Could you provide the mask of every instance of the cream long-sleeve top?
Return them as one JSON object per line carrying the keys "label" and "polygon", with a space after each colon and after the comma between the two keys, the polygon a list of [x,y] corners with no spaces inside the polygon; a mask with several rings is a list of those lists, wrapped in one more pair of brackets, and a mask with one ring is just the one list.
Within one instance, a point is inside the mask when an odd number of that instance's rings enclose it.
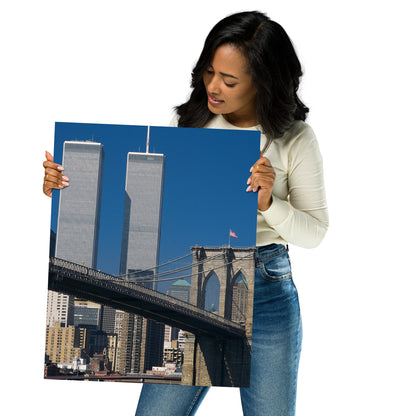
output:
{"label": "cream long-sleeve top", "polygon": [[[306,122],[296,121],[292,127],[281,137],[273,140],[263,154],[270,162],[274,169],[276,175],[272,193],[272,205],[265,211],[257,210],[257,223],[256,246],[262,246],[272,244],[292,244],[306,248],[314,248],[321,242],[326,233],[328,226],[328,213],[324,186],[322,158],[317,140],[312,129]],[[231,124],[220,114],[211,119],[204,128],[244,130],[261,130],[260,125],[248,128],[240,128]],[[266,136],[261,132],[261,139],[260,148],[263,149],[267,141]],[[170,126],[177,126],[178,117],[174,116]]]}

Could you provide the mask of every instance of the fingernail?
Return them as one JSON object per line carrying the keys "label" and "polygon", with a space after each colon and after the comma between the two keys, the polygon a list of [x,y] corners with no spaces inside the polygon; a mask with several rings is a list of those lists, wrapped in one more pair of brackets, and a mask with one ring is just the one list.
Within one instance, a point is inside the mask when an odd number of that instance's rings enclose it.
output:
{"label": "fingernail", "polygon": [[248,192],[251,188],[251,186],[249,186],[246,188],[246,192]]}
{"label": "fingernail", "polygon": [[251,173],[253,171],[253,167],[251,167],[250,170]]}
{"label": "fingernail", "polygon": [[252,177],[248,178],[247,183],[248,184],[252,183],[251,182],[251,178]]}
{"label": "fingernail", "polygon": [[62,184],[63,186],[67,186],[70,184],[67,182],[63,181]]}
{"label": "fingernail", "polygon": [[62,179],[65,181],[68,181],[69,180],[67,176],[66,178],[65,174],[63,177],[62,175]]}
{"label": "fingernail", "polygon": [[62,171],[65,169],[61,166],[59,166],[58,165],[57,170]]}

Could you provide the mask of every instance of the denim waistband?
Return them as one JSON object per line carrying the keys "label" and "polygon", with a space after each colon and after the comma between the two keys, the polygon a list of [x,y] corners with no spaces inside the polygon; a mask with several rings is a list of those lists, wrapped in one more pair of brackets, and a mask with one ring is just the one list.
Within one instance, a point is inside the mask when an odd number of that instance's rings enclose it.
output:
{"label": "denim waistband", "polygon": [[268,244],[270,245],[256,247],[256,257],[258,260],[262,260],[273,256],[283,252],[288,251],[288,247],[287,245],[277,244]]}

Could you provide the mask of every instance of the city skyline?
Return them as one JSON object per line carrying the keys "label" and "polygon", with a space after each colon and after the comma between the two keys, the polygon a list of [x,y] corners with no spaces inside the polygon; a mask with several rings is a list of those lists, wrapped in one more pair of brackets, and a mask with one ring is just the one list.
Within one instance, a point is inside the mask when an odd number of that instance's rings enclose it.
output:
{"label": "city skyline", "polygon": [[[229,250],[231,236],[244,252],[252,252],[255,245],[256,195],[245,192],[246,179],[253,161],[252,156],[259,148],[259,132],[132,126],[96,125],[72,123],[56,123],[55,162],[61,158],[70,182],[70,187],[52,194],[51,236],[56,235],[56,241],[64,241],[62,258],[117,276],[116,267],[118,262],[120,276],[163,293],[175,286],[173,279],[187,279],[189,304],[213,313],[231,322],[236,316],[236,311],[251,305],[254,279],[254,263],[232,267],[235,252]],[[108,371],[123,375],[136,374],[161,369],[164,352],[163,342],[164,324],[172,322],[186,329],[189,320],[170,321],[167,314],[149,315],[157,303],[135,312],[125,308],[127,298],[114,292],[107,300],[88,292],[61,287],[64,292],[86,299],[105,304],[97,316],[94,307],[76,306],[78,329],[96,316],[105,319],[107,330],[101,334],[101,320],[83,336],[80,331],[69,332],[61,328],[71,325],[68,320],[57,326],[48,324],[48,350],[53,356],[55,341],[65,333],[72,338],[72,347],[79,358],[89,357],[88,362],[105,362],[113,367]],[[229,362],[225,355],[232,354],[236,360],[232,365],[243,368],[244,377],[238,383],[248,383],[251,332],[252,306],[241,322],[246,339],[238,341],[229,337],[223,358],[210,339],[213,334],[195,340],[192,336],[180,350],[179,356],[175,356],[178,343],[169,346],[171,355],[177,358],[185,370],[182,380],[186,384],[201,383],[205,385],[236,382],[223,379],[222,359]],[[187,259],[187,265],[158,285],[159,275],[165,275],[156,267],[177,257]],[[192,356],[200,354],[199,347],[205,351],[203,360],[212,355],[209,374],[194,368]],[[247,272],[250,282],[240,294],[234,291],[242,274]],[[92,232],[84,226],[85,221],[92,226],[93,243],[78,250],[77,241],[84,242]],[[91,149],[100,149],[100,164],[96,175]],[[121,239],[110,234],[110,225],[121,233]],[[196,268],[209,268],[194,278]],[[64,219],[69,225],[67,232],[61,225]],[[205,248],[216,255],[206,257]],[[124,189],[123,199],[119,199],[120,189]],[[59,284],[49,288],[59,291]],[[91,262],[83,258],[92,255]],[[193,316],[198,317],[198,311],[194,309]],[[241,352],[236,355],[231,352],[236,349]],[[155,280],[144,282],[149,276]],[[63,155],[57,150],[63,146]],[[232,164],[229,157],[234,152]]]}

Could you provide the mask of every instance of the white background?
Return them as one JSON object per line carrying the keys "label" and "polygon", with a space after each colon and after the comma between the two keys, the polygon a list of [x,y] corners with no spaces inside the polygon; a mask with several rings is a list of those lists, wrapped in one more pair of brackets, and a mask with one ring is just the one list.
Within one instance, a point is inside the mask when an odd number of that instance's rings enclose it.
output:
{"label": "white background", "polygon": [[[183,102],[189,91],[190,74],[209,29],[225,15],[242,10],[259,9],[283,25],[294,42],[305,71],[301,93],[311,110],[309,120],[317,136],[323,153],[331,227],[323,243],[315,250],[291,248],[292,264],[302,306],[304,337],[298,388],[298,415],[415,415],[415,283],[414,156],[415,146],[414,117],[415,84],[414,25],[411,1],[243,1],[104,1],[17,1],[3,1],[0,10],[1,189],[2,277],[0,374],[4,384],[0,406],[2,414],[83,415],[133,415],[140,390],[139,384],[43,381],[43,371],[50,209],[50,200],[41,193],[44,151],[53,151],[54,121],[104,123],[168,125],[172,107]],[[238,389],[217,388],[211,390],[197,415],[241,415]],[[177,185],[186,187],[186,178],[180,178]]]}

